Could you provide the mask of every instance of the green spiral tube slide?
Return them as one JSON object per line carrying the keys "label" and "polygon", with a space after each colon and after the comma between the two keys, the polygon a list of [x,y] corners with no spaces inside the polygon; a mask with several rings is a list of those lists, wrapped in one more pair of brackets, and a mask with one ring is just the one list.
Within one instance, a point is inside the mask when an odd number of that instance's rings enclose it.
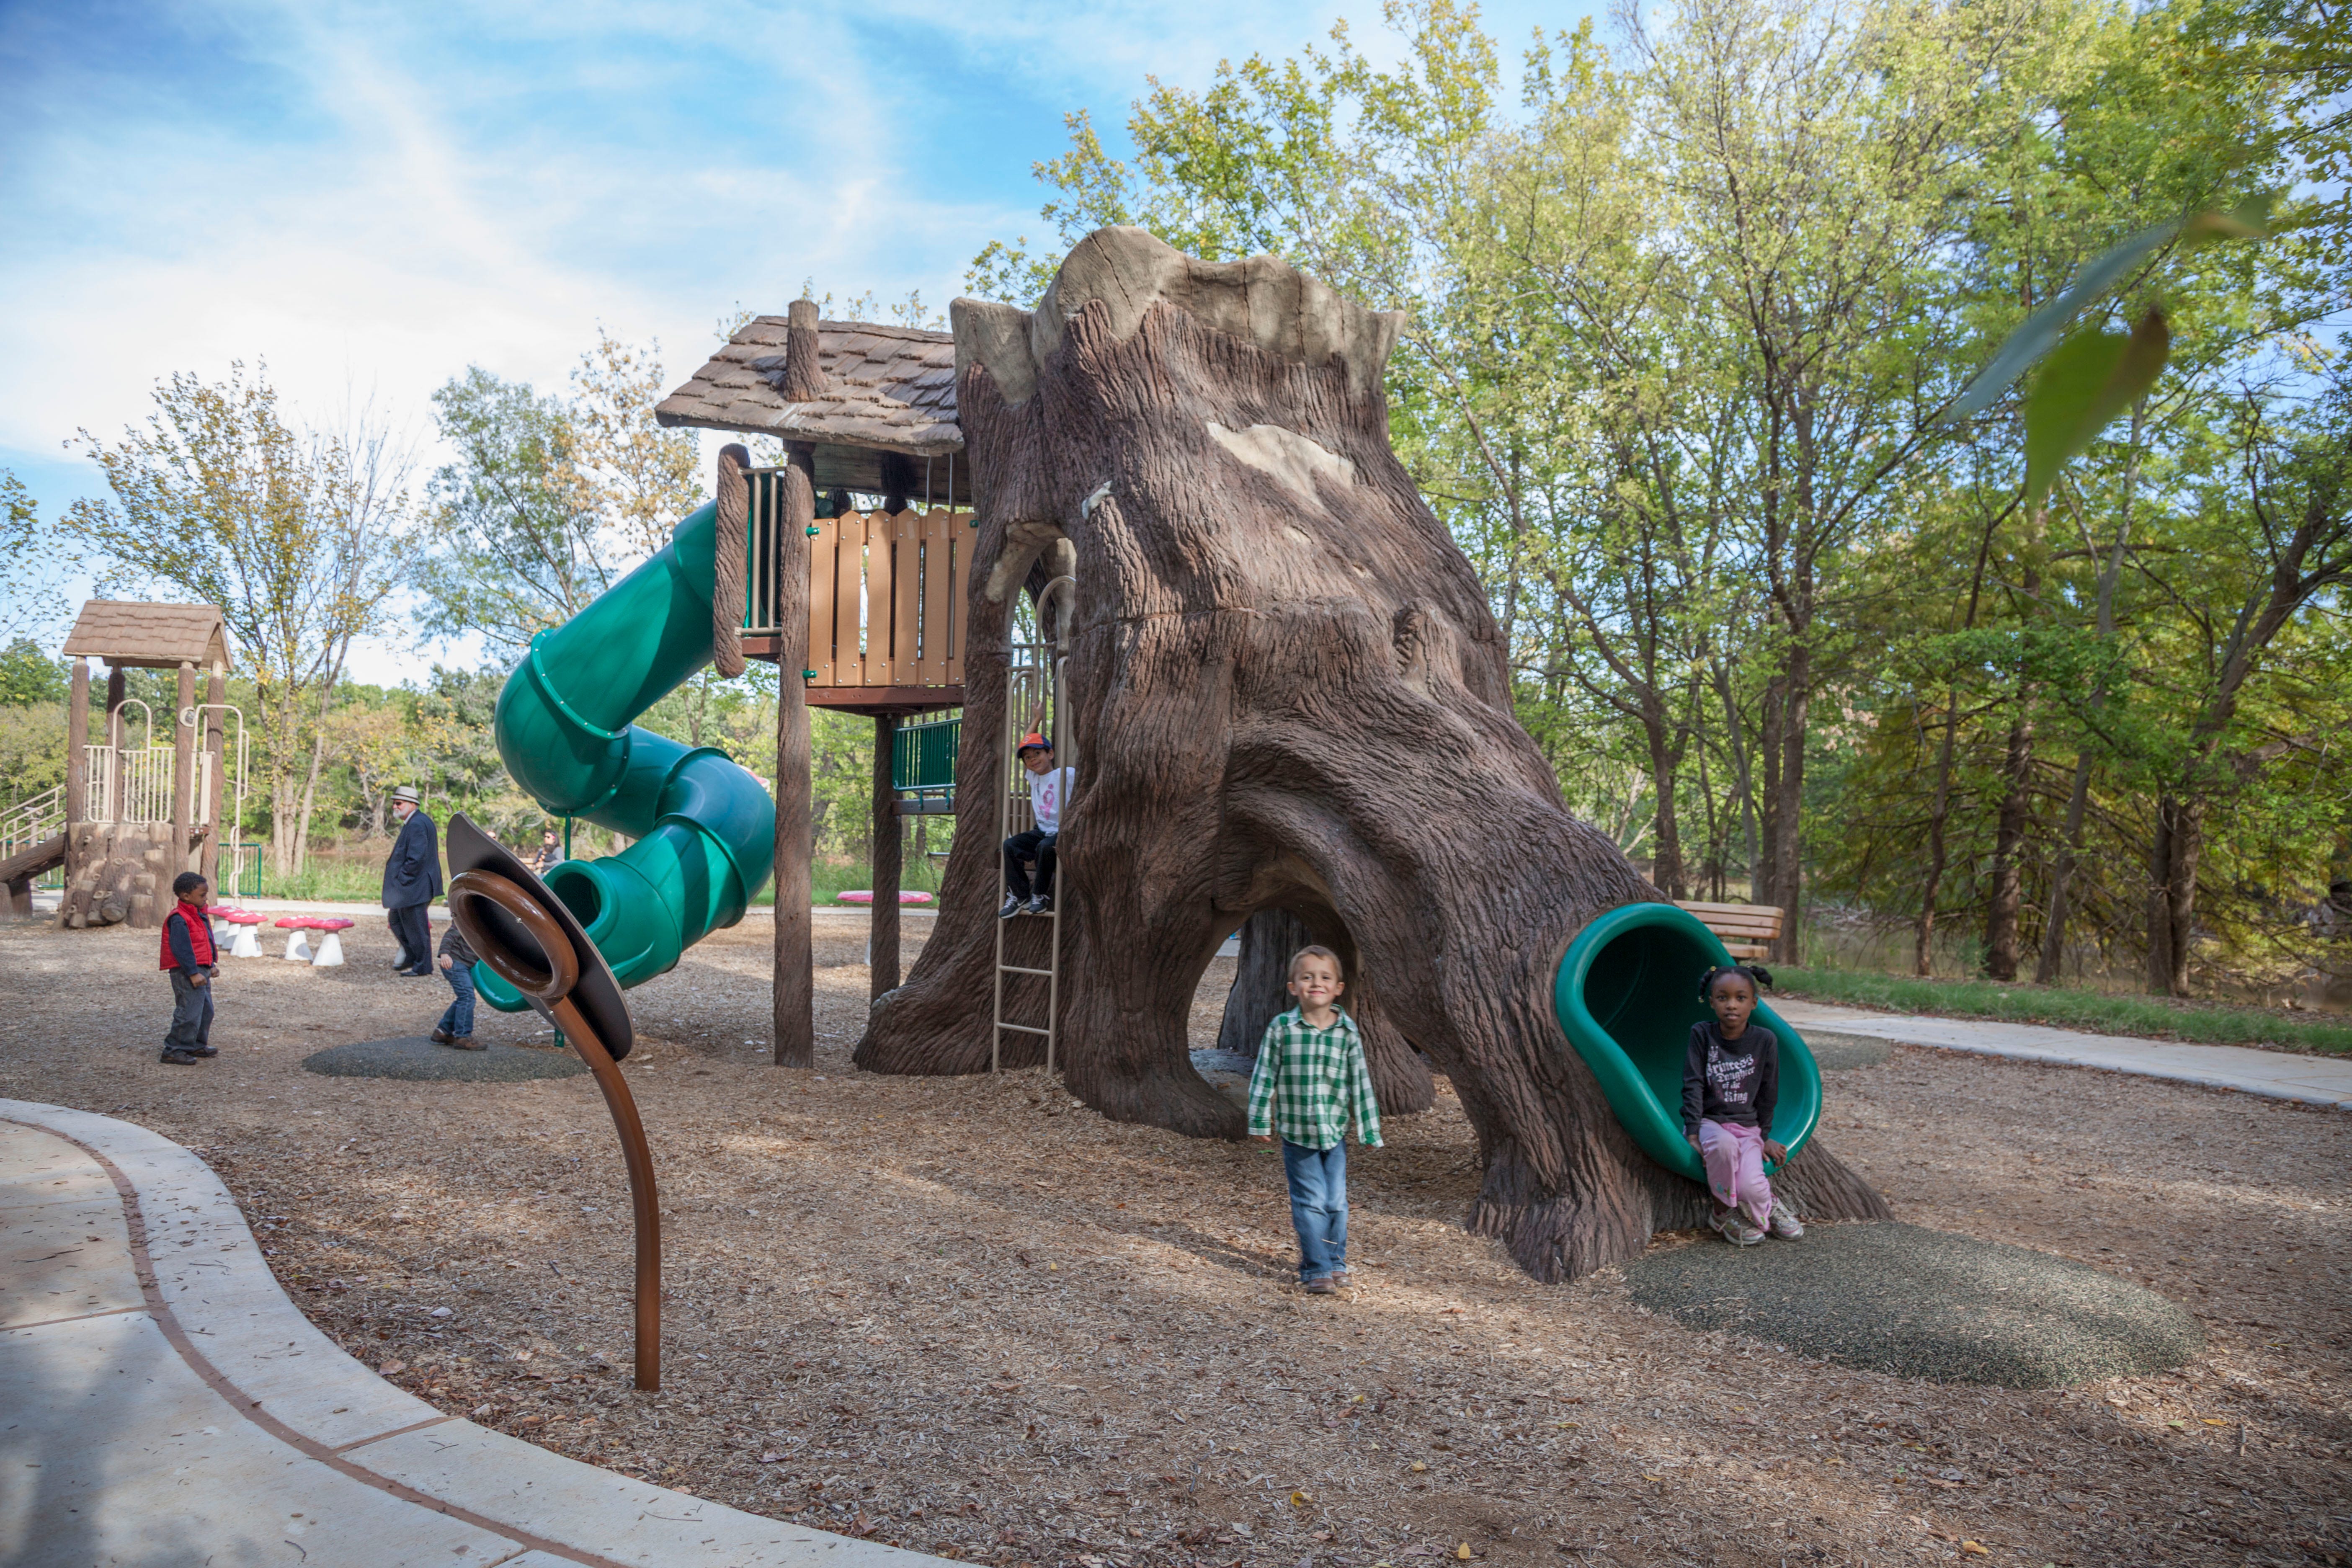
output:
{"label": "green spiral tube slide", "polygon": [[[576,915],[624,987],[637,985],[674,968],[684,950],[715,929],[737,923],[772,870],[774,804],[758,779],[715,749],[689,747],[631,724],[632,721],[711,659],[716,508],[707,504],[681,521],[669,543],[564,626],[539,635],[502,690],[496,708],[495,736],[500,756],[515,781],[551,815],[582,818],[637,840],[617,857],[562,862],[546,876],[550,888]],[[473,970],[483,999],[503,1012],[523,1011],[525,999],[482,963]]]}

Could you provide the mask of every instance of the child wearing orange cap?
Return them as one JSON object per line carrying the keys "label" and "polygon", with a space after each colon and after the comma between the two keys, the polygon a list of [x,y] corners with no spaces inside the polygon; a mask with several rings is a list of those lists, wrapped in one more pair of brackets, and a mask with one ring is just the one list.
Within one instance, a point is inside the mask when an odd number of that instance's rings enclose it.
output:
{"label": "child wearing orange cap", "polygon": [[[1006,920],[1022,913],[1041,914],[1051,912],[1059,823],[1065,803],[1075,784],[1074,769],[1055,766],[1052,742],[1043,732],[1025,733],[1016,749],[1016,756],[1030,775],[1030,797],[1036,826],[1004,839],[1003,847],[1007,896],[999,916]],[[1033,858],[1037,866],[1034,884],[1024,864]]]}

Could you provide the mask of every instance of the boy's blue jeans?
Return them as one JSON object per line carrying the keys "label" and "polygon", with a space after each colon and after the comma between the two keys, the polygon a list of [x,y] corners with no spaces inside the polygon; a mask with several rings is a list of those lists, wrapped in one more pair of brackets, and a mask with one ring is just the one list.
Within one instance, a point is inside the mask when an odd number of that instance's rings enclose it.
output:
{"label": "boy's blue jeans", "polygon": [[437,1027],[451,1036],[460,1037],[471,1037],[474,1028],[476,1002],[476,984],[469,966],[455,963],[442,973],[455,994],[455,998],[439,1021]]}
{"label": "boy's blue jeans", "polygon": [[1302,1283],[1330,1276],[1345,1267],[1347,1213],[1345,1139],[1327,1149],[1314,1150],[1284,1140],[1281,1146],[1289,1191],[1293,1218],[1300,1247],[1300,1279]]}

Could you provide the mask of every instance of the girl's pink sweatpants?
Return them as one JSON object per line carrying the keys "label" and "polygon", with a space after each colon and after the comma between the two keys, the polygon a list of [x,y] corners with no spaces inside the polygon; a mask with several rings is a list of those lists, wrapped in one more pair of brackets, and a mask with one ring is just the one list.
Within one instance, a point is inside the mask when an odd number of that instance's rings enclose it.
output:
{"label": "girl's pink sweatpants", "polygon": [[1759,1229],[1767,1225],[1774,1196],[1764,1171],[1763,1135],[1758,1129],[1702,1119],[1697,1134],[1710,1191],[1720,1205],[1739,1209]]}

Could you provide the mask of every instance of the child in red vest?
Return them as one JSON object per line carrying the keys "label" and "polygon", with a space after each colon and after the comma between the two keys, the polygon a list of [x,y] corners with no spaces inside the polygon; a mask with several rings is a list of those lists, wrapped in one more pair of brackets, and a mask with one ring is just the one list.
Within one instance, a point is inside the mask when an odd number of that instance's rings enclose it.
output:
{"label": "child in red vest", "polygon": [[218,1055],[207,1041],[214,1011],[211,984],[217,970],[206,908],[210,887],[198,873],[184,872],[175,879],[172,888],[179,901],[163,921],[160,967],[169,973],[174,1000],[172,1022],[160,1060],[168,1065],[186,1065]]}

